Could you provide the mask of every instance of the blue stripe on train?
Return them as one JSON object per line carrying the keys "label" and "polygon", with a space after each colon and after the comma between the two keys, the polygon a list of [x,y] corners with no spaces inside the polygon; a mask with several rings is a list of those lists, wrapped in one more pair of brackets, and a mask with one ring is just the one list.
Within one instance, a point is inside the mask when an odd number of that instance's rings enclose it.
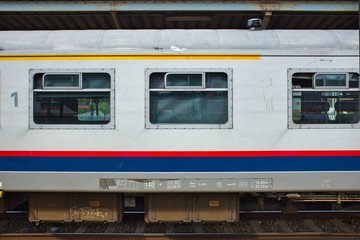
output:
{"label": "blue stripe on train", "polygon": [[122,157],[49,157],[0,157],[0,171],[58,171],[81,172],[237,172],[242,171],[246,172],[265,171],[265,172],[272,171],[360,171],[360,157],[193,157],[195,158],[187,157]]}

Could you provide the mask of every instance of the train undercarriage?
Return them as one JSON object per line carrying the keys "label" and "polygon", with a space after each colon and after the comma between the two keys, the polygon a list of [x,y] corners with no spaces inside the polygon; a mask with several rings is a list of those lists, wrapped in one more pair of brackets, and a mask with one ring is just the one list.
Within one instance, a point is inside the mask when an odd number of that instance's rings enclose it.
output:
{"label": "train undercarriage", "polygon": [[193,193],[161,193],[139,194],[105,193],[63,193],[55,192],[51,193],[45,192],[28,193],[14,192],[5,192],[0,199],[0,213],[23,213],[28,214],[29,222],[121,222],[124,214],[143,214],[146,223],[164,222],[238,222],[242,213],[264,212],[297,213],[309,211],[328,211],[332,210],[347,211],[360,211],[360,193],[343,193],[337,192],[315,193]]}

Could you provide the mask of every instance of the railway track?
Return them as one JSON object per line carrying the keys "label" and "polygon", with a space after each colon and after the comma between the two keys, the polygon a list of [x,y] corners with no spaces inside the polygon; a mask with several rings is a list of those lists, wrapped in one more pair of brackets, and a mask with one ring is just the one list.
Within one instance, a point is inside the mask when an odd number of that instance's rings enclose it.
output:
{"label": "railway track", "polygon": [[263,239],[309,239],[307,240],[316,239],[359,239],[359,234],[340,234],[318,233],[310,233],[274,234],[267,234],[263,233],[255,234],[213,234],[215,233],[207,234],[74,234],[76,233],[68,234],[50,234],[46,233],[32,234],[16,233],[18,234],[1,234],[0,239],[5,240],[32,240],[36,239],[45,240],[80,240],[84,239],[109,240],[216,240],[223,240],[244,239],[248,240]]}
{"label": "railway track", "polygon": [[42,239],[51,240],[88,239],[109,240],[113,239],[140,240],[162,239],[166,240],[199,239],[294,239],[360,239],[360,220],[357,213],[337,213],[326,212],[322,213],[282,214],[277,213],[245,214],[241,214],[240,222],[234,223],[146,223],[141,220],[141,216],[130,215],[125,217],[123,222],[115,223],[92,223],[88,222],[48,223],[30,223],[23,216],[15,215],[10,215],[3,216],[0,220],[0,239]]}

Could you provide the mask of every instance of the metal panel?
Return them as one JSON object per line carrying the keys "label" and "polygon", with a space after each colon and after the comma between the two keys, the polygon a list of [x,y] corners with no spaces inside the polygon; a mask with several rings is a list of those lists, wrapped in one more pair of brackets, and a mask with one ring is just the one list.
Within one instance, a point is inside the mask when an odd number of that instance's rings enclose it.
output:
{"label": "metal panel", "polygon": [[[54,191],[54,186],[51,182],[56,182],[56,190],[65,192],[74,191],[106,192],[137,193],[141,192],[148,193],[165,193],[170,191],[175,193],[192,192],[200,192],[204,193],[213,192],[261,192],[314,191],[320,192],[327,191],[340,191],[342,192],[359,190],[360,178],[358,171],[343,171],[321,172],[317,171],[309,172],[291,172],[239,172],[235,173],[229,172],[207,173],[140,173],[136,172],[132,173],[70,173],[66,172],[50,173],[41,173],[17,172],[1,173],[1,178],[3,185],[2,189],[5,191],[25,191],[29,192],[38,191]],[[100,179],[108,179],[118,181],[129,185],[109,185],[108,188],[99,186]],[[136,185],[135,182],[139,182],[155,183],[155,187],[151,188],[145,187],[141,184]],[[174,185],[175,179],[180,184]]]}
{"label": "metal panel", "polygon": [[145,202],[146,202],[145,220],[147,222],[156,222],[160,221],[164,222],[179,221],[189,222],[192,221],[192,194],[179,194],[175,193],[173,194],[147,194]]}
{"label": "metal panel", "polygon": [[239,199],[237,194],[194,194],[195,207],[194,216],[194,221],[218,221],[235,222],[239,220]]}
{"label": "metal panel", "polygon": [[[259,31],[237,30],[143,30],[139,31],[127,30],[107,30],[77,31],[70,30],[66,31],[13,31],[3,32],[0,36],[0,45],[3,54],[8,50],[32,51],[41,49],[45,51],[62,51],[71,50],[71,54],[75,54],[80,52],[91,53],[102,51],[103,55],[110,51],[123,54],[125,53],[138,54],[157,53],[157,55],[174,53],[173,60],[186,54],[199,53],[205,53],[204,57],[211,55],[209,51],[218,55],[220,50],[231,50],[230,54],[239,53],[244,53],[243,49],[249,49],[253,52],[258,52],[265,49],[275,49],[277,55],[282,53],[287,49],[292,51],[302,49],[309,49],[324,50],[326,54],[330,54],[329,49],[352,49],[357,50],[359,42],[357,31],[353,30],[335,30],[331,31],[317,30],[269,30]],[[314,51],[302,51],[302,55],[314,55]]]}
{"label": "metal panel", "polygon": [[239,203],[239,198],[237,194],[193,194],[187,193],[189,194],[148,194],[146,198],[146,207],[145,222],[176,222],[180,221],[187,222],[200,222],[204,221],[213,222],[221,222],[219,221],[233,222],[238,221]]}
{"label": "metal panel", "polygon": [[29,196],[29,221],[105,221],[121,221],[123,211],[122,206],[122,196],[117,194],[89,193],[31,193]]}
{"label": "metal panel", "polygon": [[70,221],[73,219],[71,211],[72,204],[73,200],[73,196],[71,194],[63,193],[31,193],[29,196],[29,221],[37,221],[41,220],[44,221]]}
{"label": "metal panel", "polygon": [[92,194],[86,193],[75,194],[75,203],[71,210],[73,214],[73,219],[76,221],[112,221],[110,222],[121,220],[122,214],[122,198],[118,198],[117,194],[90,193]]}

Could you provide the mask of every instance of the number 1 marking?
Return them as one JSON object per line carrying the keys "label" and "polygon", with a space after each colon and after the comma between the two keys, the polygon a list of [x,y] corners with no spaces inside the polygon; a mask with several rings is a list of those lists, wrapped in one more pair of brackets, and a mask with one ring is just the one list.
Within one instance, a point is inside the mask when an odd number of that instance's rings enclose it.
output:
{"label": "number 1 marking", "polygon": [[11,95],[11,97],[14,97],[14,107],[18,107],[18,92],[13,92]]}

